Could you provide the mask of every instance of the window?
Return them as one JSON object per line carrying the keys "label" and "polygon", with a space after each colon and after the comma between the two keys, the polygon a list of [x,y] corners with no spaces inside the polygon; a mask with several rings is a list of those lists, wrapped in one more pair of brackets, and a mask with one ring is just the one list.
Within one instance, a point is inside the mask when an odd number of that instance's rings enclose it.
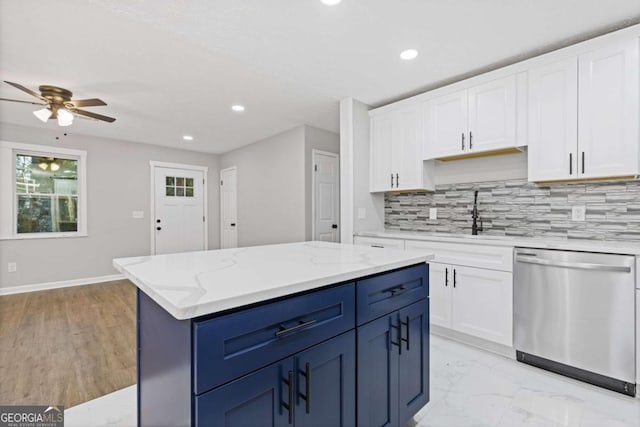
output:
{"label": "window", "polygon": [[[75,150],[1,142],[0,149],[1,170],[10,165],[10,180],[5,180],[6,174],[2,172],[3,183],[0,192],[3,203],[0,236],[6,238],[68,237],[86,235],[86,191],[84,167],[86,160],[86,152]],[[6,181],[10,182],[10,189],[5,185]]]}
{"label": "window", "polygon": [[165,186],[166,190],[165,195],[169,197],[194,197],[194,182],[193,178],[180,177],[166,176]]}

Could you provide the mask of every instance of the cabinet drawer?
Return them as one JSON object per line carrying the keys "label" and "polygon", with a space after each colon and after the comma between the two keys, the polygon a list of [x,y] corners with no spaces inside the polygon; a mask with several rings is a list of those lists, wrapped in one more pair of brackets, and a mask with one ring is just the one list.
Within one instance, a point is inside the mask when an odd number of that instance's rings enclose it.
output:
{"label": "cabinet drawer", "polygon": [[194,322],[193,332],[194,378],[194,392],[198,394],[308,347],[353,328],[355,324],[355,291],[353,283],[264,305],[212,319]]}
{"label": "cabinet drawer", "polygon": [[482,268],[510,272],[513,268],[513,247],[493,246],[478,244],[472,244],[454,243],[435,241],[408,241],[406,243],[406,250],[415,251],[425,250],[435,255],[433,262]]}
{"label": "cabinet drawer", "polygon": [[360,325],[406,306],[428,296],[429,267],[426,263],[414,266],[362,280],[357,282],[357,323]]}
{"label": "cabinet drawer", "polygon": [[354,239],[354,244],[375,247],[386,248],[390,248],[405,249],[405,241],[401,239],[371,237],[355,236]]}

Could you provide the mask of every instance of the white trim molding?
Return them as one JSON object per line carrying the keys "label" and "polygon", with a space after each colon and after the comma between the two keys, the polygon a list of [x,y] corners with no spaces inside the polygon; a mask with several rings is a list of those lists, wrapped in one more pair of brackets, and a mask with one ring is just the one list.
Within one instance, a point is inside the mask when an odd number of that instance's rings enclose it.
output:
{"label": "white trim molding", "polygon": [[47,290],[78,286],[96,284],[125,279],[125,276],[121,274],[115,274],[113,275],[108,275],[93,277],[43,283],[9,287],[0,287],[0,296]]}
{"label": "white trim molding", "polygon": [[203,214],[205,219],[204,224],[204,250],[208,250],[208,226],[209,222],[208,209],[208,166],[191,165],[185,164],[156,161],[152,160],[149,162],[150,168],[150,216],[150,254],[155,255],[155,229],[156,225],[155,220],[155,168],[158,167],[180,169],[203,172],[204,177],[203,192]]}

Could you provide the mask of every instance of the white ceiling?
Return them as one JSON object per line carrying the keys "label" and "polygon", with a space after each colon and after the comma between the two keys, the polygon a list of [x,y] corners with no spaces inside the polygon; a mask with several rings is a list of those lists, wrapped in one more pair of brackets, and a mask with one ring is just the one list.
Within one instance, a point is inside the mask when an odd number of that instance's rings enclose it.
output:
{"label": "white ceiling", "polygon": [[[67,131],[215,153],[225,152],[300,124],[306,124],[338,132],[339,125],[339,99],[350,96],[376,106],[423,90],[462,75],[475,73],[582,37],[640,21],[640,0],[344,0],[337,6],[327,7],[318,0],[19,0],[0,0],[0,79],[18,82],[34,89],[41,84],[58,85],[72,90],[77,98],[100,97],[110,105],[88,109],[118,118],[114,124],[77,120]],[[41,124],[31,113],[33,106],[2,102],[0,106],[0,122],[56,128],[56,123]],[[409,47],[420,50],[419,58],[411,62],[402,62],[398,52]],[[0,97],[30,98],[6,84],[0,84]],[[242,103],[248,109],[240,115],[229,110],[233,103]],[[182,142],[182,134],[194,135],[195,142]]]}

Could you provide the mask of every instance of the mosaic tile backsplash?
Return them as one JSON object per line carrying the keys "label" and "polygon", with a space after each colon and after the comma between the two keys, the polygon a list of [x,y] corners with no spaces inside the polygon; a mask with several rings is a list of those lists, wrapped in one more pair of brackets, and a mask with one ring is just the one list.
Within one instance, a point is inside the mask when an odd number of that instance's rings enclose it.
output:
{"label": "mosaic tile backsplash", "polygon": [[[473,198],[474,190],[478,190],[478,208],[484,230],[478,234],[515,236],[610,240],[640,241],[640,181],[613,181],[597,183],[583,183],[540,185],[522,180],[510,180],[467,184],[438,185],[435,192],[405,192],[385,194],[385,229],[397,230],[471,234]],[[586,220],[582,222],[571,221],[572,206],[586,206]],[[429,208],[437,208],[437,219],[429,220]]]}

